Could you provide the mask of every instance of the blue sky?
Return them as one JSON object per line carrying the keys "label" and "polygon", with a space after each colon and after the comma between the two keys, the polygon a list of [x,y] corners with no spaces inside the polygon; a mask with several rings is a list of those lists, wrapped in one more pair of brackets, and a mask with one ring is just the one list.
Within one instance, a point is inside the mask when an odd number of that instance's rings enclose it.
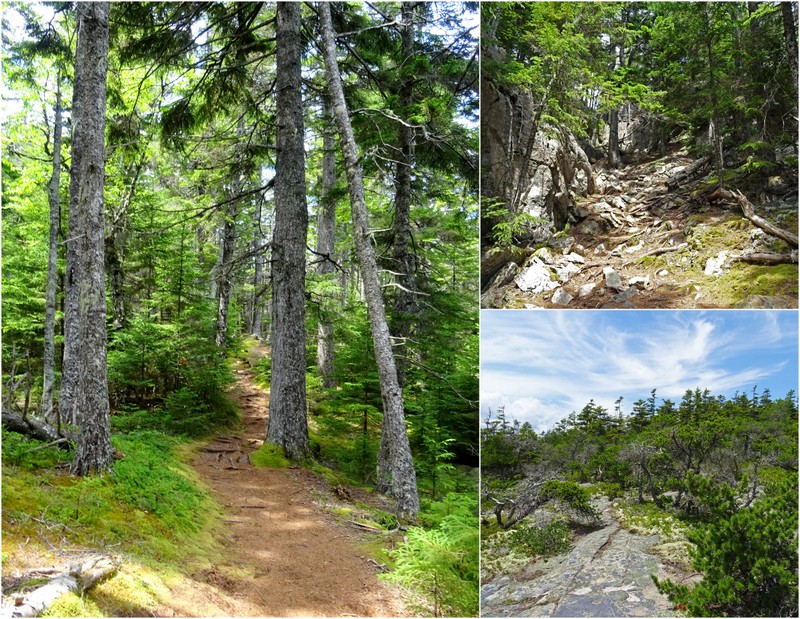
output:
{"label": "blue sky", "polygon": [[759,391],[768,387],[774,397],[784,397],[789,389],[798,390],[798,315],[796,311],[740,310],[702,311],[548,311],[490,310],[481,312],[481,417],[503,405],[516,420],[529,421],[538,432],[549,428],[574,410],[578,411],[591,399],[613,411],[616,398],[623,396],[623,412],[630,413],[634,401],[647,398],[655,387],[659,404],[664,399],[680,400],[686,389],[708,389],[714,395],[731,396],[737,391],[750,393],[756,384]]}

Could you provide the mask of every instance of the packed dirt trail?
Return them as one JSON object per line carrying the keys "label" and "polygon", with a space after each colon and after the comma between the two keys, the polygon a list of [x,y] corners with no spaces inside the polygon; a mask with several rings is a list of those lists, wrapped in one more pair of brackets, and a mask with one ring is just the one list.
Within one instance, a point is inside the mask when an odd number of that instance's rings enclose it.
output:
{"label": "packed dirt trail", "polygon": [[[220,559],[220,567],[205,574],[206,582],[226,591],[224,604],[216,604],[225,614],[237,616],[316,617],[369,616],[409,616],[397,592],[376,578],[377,567],[357,547],[360,533],[335,522],[334,517],[316,504],[313,497],[330,491],[313,473],[301,468],[275,469],[253,467],[249,454],[260,446],[264,437],[267,417],[268,392],[253,383],[251,372],[243,364],[235,368],[238,381],[231,393],[242,411],[243,427],[242,432],[220,435],[199,451],[193,465],[225,510],[227,552]],[[251,361],[268,353],[262,346],[251,350]],[[203,609],[184,608],[179,611],[203,617]],[[228,578],[232,567],[250,578]]]}

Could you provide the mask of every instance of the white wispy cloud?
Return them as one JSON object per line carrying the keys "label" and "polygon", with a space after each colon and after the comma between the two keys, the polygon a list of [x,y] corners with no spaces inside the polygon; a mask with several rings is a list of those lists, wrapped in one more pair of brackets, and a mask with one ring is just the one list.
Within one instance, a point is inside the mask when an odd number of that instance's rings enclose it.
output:
{"label": "white wispy cloud", "polygon": [[484,312],[481,327],[481,361],[482,409],[484,414],[501,406],[520,421],[528,421],[538,430],[546,429],[592,399],[611,410],[616,399],[622,395],[628,412],[632,402],[647,395],[655,388],[659,398],[680,399],[687,389],[702,388],[716,394],[748,389],[781,371],[793,353],[796,360],[797,327],[790,314],[773,312],[639,312],[544,312],[494,311]]}

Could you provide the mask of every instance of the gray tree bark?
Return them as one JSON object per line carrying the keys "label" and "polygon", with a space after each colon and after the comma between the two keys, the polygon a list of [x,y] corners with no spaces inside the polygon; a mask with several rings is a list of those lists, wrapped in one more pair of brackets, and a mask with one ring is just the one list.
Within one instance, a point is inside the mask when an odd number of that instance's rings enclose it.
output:
{"label": "gray tree bark", "polygon": [[266,245],[265,236],[262,230],[262,205],[260,202],[257,207],[254,219],[255,228],[253,244],[254,256],[254,272],[252,281],[253,291],[249,303],[249,329],[251,334],[262,338],[262,317],[263,309],[261,300],[265,291],[264,284],[264,255],[258,252],[255,252],[256,248]]}
{"label": "gray tree bark", "polygon": [[[59,403],[64,416],[78,426],[78,439],[71,469],[73,474],[82,475],[110,470],[113,463],[113,452],[110,442],[109,404],[107,378],[105,281],[104,272],[104,134],[106,103],[106,78],[108,61],[109,2],[81,2],[77,4],[78,34],[72,108],[72,158],[70,188],[70,229],[67,257],[67,274],[64,373],[62,383],[62,398]],[[68,395],[65,403],[63,396],[65,385]]]}
{"label": "gray tree bark", "polygon": [[[224,356],[226,346],[230,303],[233,292],[233,257],[236,240],[236,219],[238,215],[239,199],[244,184],[243,155],[241,146],[237,145],[237,150],[230,189],[227,197],[228,201],[222,231],[221,247],[219,257],[218,283],[217,290],[217,316],[215,332],[215,344]],[[245,133],[244,119],[241,119],[237,128],[237,137],[241,140]]]}
{"label": "gray tree bark", "polygon": [[[235,220],[237,215],[237,200],[231,200],[226,210],[224,223],[222,227],[222,239],[219,264],[217,292],[217,315],[215,331],[215,343],[223,355],[226,345],[229,308],[233,289],[232,272],[232,261],[236,236]],[[231,191],[231,197],[238,194],[241,189],[239,182],[235,179]]]}
{"label": "gray tree bark", "polygon": [[378,274],[377,263],[369,232],[363,180],[336,56],[336,45],[329,4],[325,2],[317,2],[322,34],[325,67],[347,173],[351,205],[352,230],[362,277],[378,370],[384,409],[380,452],[378,457],[376,489],[381,492],[387,492],[395,498],[398,518],[414,520],[419,512],[419,498],[417,492],[416,475],[412,460],[403,408],[402,391],[398,381]]}
{"label": "gray tree bark", "polygon": [[796,2],[781,2],[781,6],[783,23],[785,44],[795,92],[797,92],[798,78],[798,49],[797,34],[795,26],[793,10],[792,6]]}
{"label": "gray tree bark", "polygon": [[62,131],[61,74],[59,69],[56,84],[56,96],[53,139],[53,162],[52,173],[48,186],[48,196],[50,215],[48,269],[45,299],[45,309],[43,371],[43,388],[41,402],[41,416],[47,423],[54,423],[53,404],[54,400],[55,346],[55,328],[56,296],[58,284],[57,259],[58,247],[58,236],[60,228],[60,186]]}
{"label": "gray tree bark", "polygon": [[[334,130],[332,126],[326,126],[323,135],[322,190],[317,225],[317,251],[321,260],[316,271],[322,275],[328,275],[334,272],[333,258],[335,249],[336,201],[334,191],[336,184],[336,167]],[[334,372],[335,368],[333,324],[327,312],[322,308],[318,329],[317,356],[318,375],[322,377],[324,388],[334,388],[336,385]],[[333,115],[329,98],[323,97],[324,115],[327,121],[333,122]]]}
{"label": "gray tree bark", "polygon": [[269,415],[266,440],[280,445],[288,458],[296,460],[310,456],[306,411],[305,265],[308,221],[306,195],[301,60],[302,52],[300,3],[280,2],[277,9],[276,137],[275,220],[272,248],[272,277],[273,293],[272,316],[272,366]]}
{"label": "gray tree bark", "polygon": [[[411,234],[410,209],[412,196],[413,128],[402,122],[399,126],[399,152],[395,175],[394,230],[393,259],[399,286],[395,300],[391,330],[391,334],[395,342],[395,359],[398,379],[401,389],[405,382],[406,356],[409,352],[408,342],[416,315],[418,311],[414,256],[411,249]],[[409,1],[401,4],[402,25],[401,38],[403,63],[410,62],[414,52],[413,5]],[[413,77],[408,75],[403,78],[399,91],[399,97],[402,114],[406,114],[413,101]]]}

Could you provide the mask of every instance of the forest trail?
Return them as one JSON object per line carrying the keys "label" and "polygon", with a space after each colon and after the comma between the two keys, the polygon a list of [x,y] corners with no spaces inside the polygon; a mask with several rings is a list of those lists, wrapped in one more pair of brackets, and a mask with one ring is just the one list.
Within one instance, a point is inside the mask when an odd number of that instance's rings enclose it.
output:
{"label": "forest trail", "polygon": [[604,498],[596,501],[596,506],[602,510],[602,526],[580,537],[566,553],[532,563],[516,574],[499,576],[481,586],[482,615],[492,617],[517,616],[522,617],[545,616],[577,617],[676,616],[671,602],[657,590],[651,578],[652,573],[661,579],[668,577],[677,580],[684,576],[652,554],[653,548],[658,542],[658,536],[636,535],[621,527],[608,500]]}
{"label": "forest trail", "polygon": [[[266,427],[268,392],[255,384],[249,368],[242,364],[234,368],[238,380],[231,393],[242,411],[242,432],[219,435],[199,451],[192,465],[225,509],[226,551],[218,566],[203,575],[206,582],[226,592],[225,599],[209,608],[195,606],[194,591],[175,591],[174,610],[186,616],[225,615],[279,617],[409,616],[397,592],[376,578],[376,568],[357,547],[360,533],[336,523],[332,516],[315,503],[314,498],[329,492],[329,488],[314,474],[302,468],[274,469],[254,467],[249,460],[249,454],[261,446]],[[258,345],[250,353],[251,362],[269,352]],[[249,578],[229,578],[232,569]]]}
{"label": "forest trail", "polygon": [[[780,280],[775,267],[760,267],[763,287],[755,282],[753,273],[746,282],[724,277],[738,256],[773,250],[774,239],[743,218],[740,207],[728,200],[709,201],[707,197],[713,185],[709,170],[702,176],[668,187],[667,180],[690,167],[695,161],[675,145],[664,158],[643,156],[630,160],[619,169],[609,169],[603,161],[594,164],[595,193],[579,200],[575,209],[581,219],[556,240],[553,248],[526,251],[539,258],[521,270],[514,280],[484,294],[483,307],[549,307],[621,309],[630,308],[672,308],[676,309],[730,307],[732,303],[739,307],[780,308],[797,307],[796,277]],[[760,187],[752,188],[758,194],[756,212],[787,229],[796,229],[797,193],[788,190],[779,196]],[[560,281],[547,286],[543,292],[536,287],[543,272],[549,277],[552,271]],[[734,300],[730,294],[740,294],[744,299]]]}

